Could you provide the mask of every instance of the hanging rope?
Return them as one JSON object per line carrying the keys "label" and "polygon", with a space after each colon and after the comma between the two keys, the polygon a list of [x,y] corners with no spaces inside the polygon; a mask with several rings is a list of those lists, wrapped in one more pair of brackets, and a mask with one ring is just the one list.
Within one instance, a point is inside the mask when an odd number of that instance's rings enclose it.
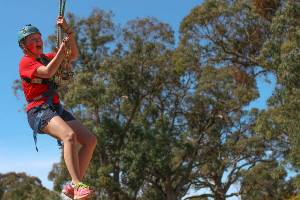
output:
{"label": "hanging rope", "polygon": [[[58,49],[62,41],[63,37],[63,32],[62,28],[58,26],[57,29],[57,46],[56,46]],[[58,16],[64,16],[65,8],[66,0],[59,0],[59,5]]]}
{"label": "hanging rope", "polygon": [[[69,48],[67,48],[67,52],[65,58],[60,67],[55,75],[55,81],[58,86],[60,86],[67,85],[69,82],[73,77],[73,73],[71,70],[69,58],[71,52]],[[59,49],[60,45],[62,42],[65,35],[65,34],[63,30],[60,26],[57,27],[57,32],[56,45],[57,49]],[[66,1],[67,0],[59,0],[59,5],[58,16],[64,16]]]}

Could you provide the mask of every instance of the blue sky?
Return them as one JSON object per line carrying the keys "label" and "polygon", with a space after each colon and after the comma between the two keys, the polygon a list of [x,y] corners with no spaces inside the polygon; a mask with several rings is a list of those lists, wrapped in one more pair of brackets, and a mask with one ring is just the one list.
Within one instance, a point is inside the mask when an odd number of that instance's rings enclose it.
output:
{"label": "blue sky", "polygon": [[[28,0],[24,1],[16,0],[12,0],[8,1],[0,0],[0,6],[1,32],[0,43],[2,47],[0,51],[0,58],[2,61],[2,76],[0,79],[0,91],[1,95],[0,104],[0,120],[1,124],[0,135],[0,173],[5,173],[10,171],[25,172],[30,175],[39,177],[47,188],[52,188],[52,183],[47,180],[48,173],[51,169],[53,163],[59,161],[60,153],[56,145],[56,141],[47,136],[39,136],[38,140],[39,154],[35,150],[32,135],[32,131],[29,127],[25,113],[23,110],[24,99],[21,93],[20,99],[16,98],[13,93],[12,86],[13,81],[18,79],[18,64],[21,57],[22,53],[17,44],[17,31],[26,24],[30,23],[38,27],[43,34],[44,39],[50,34],[54,33],[54,28],[58,7],[58,0]],[[78,16],[84,17],[88,16],[95,7],[107,10],[111,10],[114,14],[114,22],[124,24],[129,20],[149,16],[155,17],[171,25],[176,33],[183,17],[187,15],[192,8],[201,3],[201,0],[102,0],[68,0],[66,10],[74,13]],[[251,105],[262,108],[265,106],[266,99],[271,95],[274,83],[268,84],[259,79],[258,83],[262,97]]]}

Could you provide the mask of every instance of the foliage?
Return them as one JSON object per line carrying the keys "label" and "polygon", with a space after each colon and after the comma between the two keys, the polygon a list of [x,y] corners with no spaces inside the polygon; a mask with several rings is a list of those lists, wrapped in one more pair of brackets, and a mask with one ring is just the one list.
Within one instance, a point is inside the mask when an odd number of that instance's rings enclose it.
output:
{"label": "foliage", "polygon": [[287,199],[293,195],[295,191],[295,189],[292,184],[292,181],[285,181],[287,174],[285,170],[275,162],[270,162],[266,163],[261,163],[257,165],[250,170],[246,171],[243,175],[242,186],[241,191],[242,195],[242,199],[248,200],[263,199],[277,200],[283,199]]}
{"label": "foliage", "polygon": [[299,154],[299,143],[300,139],[299,134],[300,126],[299,122],[300,116],[298,111],[300,106],[299,101],[300,94],[299,91],[299,39],[299,12],[300,4],[296,1],[286,1],[280,8],[272,20],[272,24],[270,27],[271,34],[269,39],[264,44],[259,58],[265,67],[271,69],[275,72],[277,79],[277,86],[272,96],[268,102],[268,109],[263,113],[261,115],[256,128],[257,132],[263,134],[275,143],[279,145],[275,146],[282,154],[286,163],[291,163],[294,167],[299,168],[300,159]]}
{"label": "foliage", "polygon": [[42,199],[49,200],[60,200],[59,196],[43,187],[40,180],[38,178],[29,176],[24,173],[16,173],[13,172],[5,174],[0,174],[0,199],[7,200],[38,200]]}

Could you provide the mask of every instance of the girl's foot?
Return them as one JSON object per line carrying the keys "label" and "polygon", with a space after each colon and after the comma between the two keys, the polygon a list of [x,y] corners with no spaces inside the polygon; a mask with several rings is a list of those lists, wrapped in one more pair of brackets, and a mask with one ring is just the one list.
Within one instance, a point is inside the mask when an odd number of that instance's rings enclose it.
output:
{"label": "girl's foot", "polygon": [[87,185],[81,182],[77,183],[74,187],[74,199],[76,200],[80,200],[85,199],[89,197],[93,194],[94,191]]}
{"label": "girl's foot", "polygon": [[62,193],[68,197],[72,199],[74,198],[74,184],[73,186],[72,182],[69,182],[67,183],[63,186]]}

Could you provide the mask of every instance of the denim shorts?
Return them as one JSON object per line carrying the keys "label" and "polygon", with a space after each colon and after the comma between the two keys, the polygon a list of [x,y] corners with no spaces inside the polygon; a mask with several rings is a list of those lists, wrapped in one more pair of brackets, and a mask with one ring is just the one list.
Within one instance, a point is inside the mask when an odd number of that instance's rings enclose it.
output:
{"label": "denim shorts", "polygon": [[[75,120],[75,118],[71,113],[64,109],[60,115],[59,114],[60,105],[58,104],[54,104],[51,106],[46,105],[48,104],[44,104],[42,105],[44,113],[41,118],[41,122],[39,127],[38,128],[38,133],[43,133],[43,128],[45,128],[52,118],[56,116],[60,116],[64,121],[70,121]],[[40,107],[36,107],[31,109],[27,112],[27,116],[29,124],[33,131],[34,127],[35,121],[39,112],[41,111],[41,108]]]}

